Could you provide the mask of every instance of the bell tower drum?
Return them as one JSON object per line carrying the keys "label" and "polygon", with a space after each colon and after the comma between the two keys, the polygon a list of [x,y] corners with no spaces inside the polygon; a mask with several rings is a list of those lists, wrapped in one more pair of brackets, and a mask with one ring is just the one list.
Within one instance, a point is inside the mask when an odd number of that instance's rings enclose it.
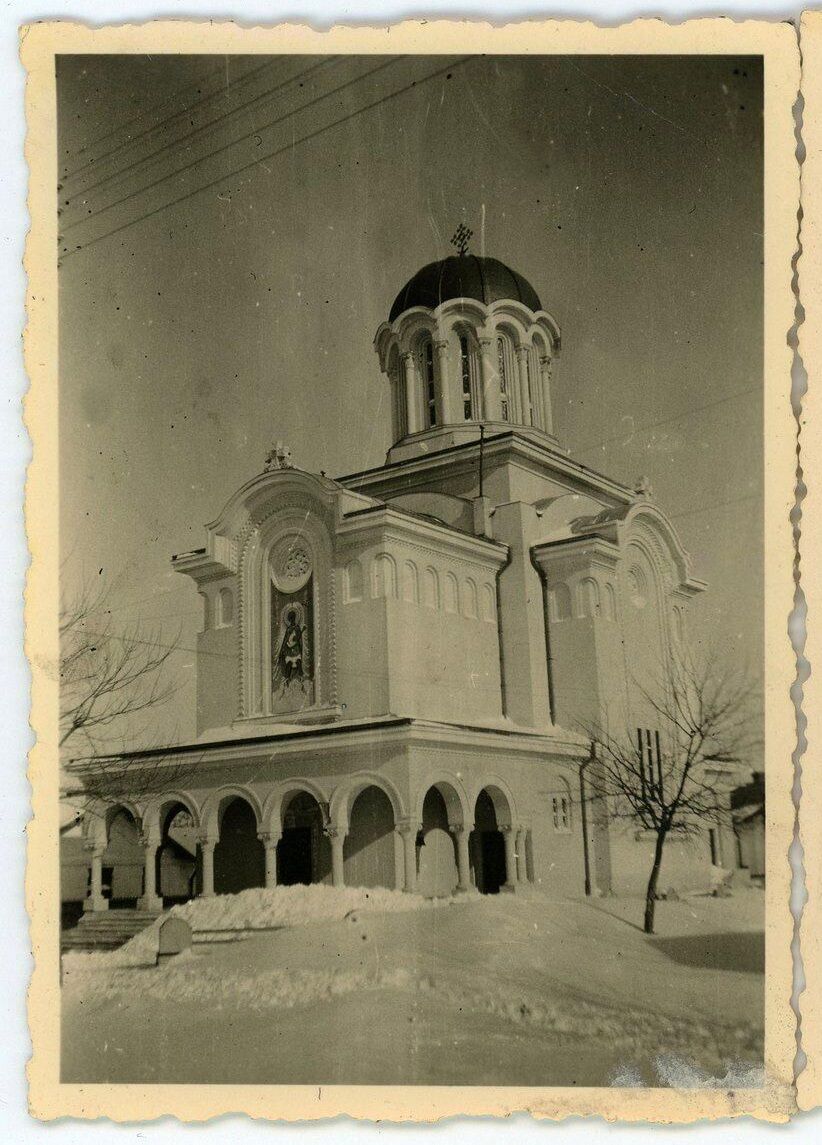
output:
{"label": "bell tower drum", "polygon": [[374,346],[391,388],[392,440],[388,461],[447,448],[476,438],[480,423],[491,433],[515,430],[525,436],[555,444],[552,403],[560,345],[560,326],[543,307],[535,290],[525,278],[496,259],[472,255],[467,247],[473,232],[461,223],[451,241],[459,253],[422,267],[397,295],[387,320],[378,328]]}

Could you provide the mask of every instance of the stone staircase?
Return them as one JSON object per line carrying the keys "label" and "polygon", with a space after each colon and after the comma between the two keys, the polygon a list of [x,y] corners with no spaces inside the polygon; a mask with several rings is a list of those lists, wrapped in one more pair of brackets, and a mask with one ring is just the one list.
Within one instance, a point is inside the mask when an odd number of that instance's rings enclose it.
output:
{"label": "stone staircase", "polygon": [[160,912],[152,912],[133,909],[115,909],[106,911],[84,913],[76,926],[61,933],[61,950],[99,951],[116,949],[152,924],[159,916]]}

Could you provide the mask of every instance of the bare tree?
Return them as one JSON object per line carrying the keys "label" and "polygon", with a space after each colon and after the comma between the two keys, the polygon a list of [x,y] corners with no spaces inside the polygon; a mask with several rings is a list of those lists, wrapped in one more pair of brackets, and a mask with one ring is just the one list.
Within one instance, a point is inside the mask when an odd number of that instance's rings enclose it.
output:
{"label": "bare tree", "polygon": [[123,627],[116,625],[109,602],[109,588],[86,579],[77,593],[62,603],[60,617],[60,749],[79,758],[66,766],[72,781],[64,788],[63,798],[87,811],[98,804],[143,797],[174,785],[190,765],[171,765],[168,754],[151,750],[129,762],[115,754],[139,742],[146,746],[146,717],[171,699],[179,686],[169,675],[170,661],[179,648],[179,637],[164,642],[158,633],[137,622]]}
{"label": "bare tree", "polygon": [[658,727],[651,729],[624,729],[619,736],[598,725],[584,728],[592,743],[592,758],[586,769],[589,797],[604,802],[609,818],[629,822],[654,835],[653,859],[645,896],[644,931],[653,934],[660,869],[668,837],[688,838],[703,833],[706,826],[730,821],[721,793],[738,766],[749,764],[758,740],[758,728],[751,711],[751,687],[741,671],[722,668],[713,655],[698,663],[687,655],[679,657],[651,689],[638,688]]}

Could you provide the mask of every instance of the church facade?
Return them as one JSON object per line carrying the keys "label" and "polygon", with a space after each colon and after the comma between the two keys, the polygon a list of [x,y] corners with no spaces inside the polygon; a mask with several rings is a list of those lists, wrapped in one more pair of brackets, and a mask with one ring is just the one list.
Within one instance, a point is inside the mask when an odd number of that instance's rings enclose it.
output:
{"label": "church facade", "polygon": [[[189,894],[229,893],[253,886],[314,882],[393,887],[435,896],[475,888],[484,894],[533,886],[553,895],[641,891],[648,877],[650,841],[609,822],[607,808],[586,798],[587,726],[594,722],[654,735],[654,714],[633,681],[650,678],[686,639],[688,603],[701,589],[674,529],[645,488],[629,488],[578,463],[559,447],[552,418],[561,348],[560,329],[528,282],[501,262],[462,253],[422,268],[400,292],[373,343],[390,400],[393,442],[384,465],[335,479],[295,468],[281,445],[206,529],[205,547],[173,557],[173,568],[194,582],[203,604],[203,627],[197,639],[197,738],[187,745],[117,757],[135,796],[86,818],[90,878],[86,910],[107,909],[111,838],[129,834],[141,874],[127,900],[149,911]],[[734,841],[720,825],[711,840],[669,841],[661,886],[707,886],[710,863],[731,865]],[[140,768],[154,776],[152,794],[140,797]],[[156,791],[157,759],[169,772],[168,790]],[[79,761],[71,766],[80,779],[96,765]],[[179,838],[192,839],[187,861]]]}

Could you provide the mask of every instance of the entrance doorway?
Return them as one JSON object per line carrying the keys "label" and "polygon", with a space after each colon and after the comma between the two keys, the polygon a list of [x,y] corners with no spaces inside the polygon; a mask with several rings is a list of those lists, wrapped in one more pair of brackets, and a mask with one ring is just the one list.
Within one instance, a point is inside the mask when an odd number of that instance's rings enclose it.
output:
{"label": "entrance doorway", "polygon": [[499,827],[494,801],[486,789],[482,789],[477,799],[475,811],[475,829],[472,833],[470,842],[472,863],[474,870],[477,889],[483,894],[497,894],[506,881],[506,861],[504,839]]}
{"label": "entrance doorway", "polygon": [[372,785],[360,792],[354,800],[350,810],[349,830],[344,843],[344,877],[346,886],[394,888],[395,878],[394,811],[390,800],[382,789]]}
{"label": "entrance doorway", "polygon": [[321,807],[314,796],[307,792],[300,792],[293,797],[284,812],[282,835],[277,847],[278,884],[286,886],[330,881],[331,869],[330,844],[323,831],[324,819]]}
{"label": "entrance doorway", "polygon": [[166,909],[185,902],[194,897],[197,866],[197,829],[191,811],[178,801],[163,808],[161,814],[161,843],[156,855],[155,890]]}
{"label": "entrance doorway", "polygon": [[231,800],[224,808],[220,825],[220,837],[214,851],[214,889],[216,894],[235,894],[247,889],[265,886],[265,856],[263,844],[257,837],[257,823],[253,808],[243,799],[238,797]]}

